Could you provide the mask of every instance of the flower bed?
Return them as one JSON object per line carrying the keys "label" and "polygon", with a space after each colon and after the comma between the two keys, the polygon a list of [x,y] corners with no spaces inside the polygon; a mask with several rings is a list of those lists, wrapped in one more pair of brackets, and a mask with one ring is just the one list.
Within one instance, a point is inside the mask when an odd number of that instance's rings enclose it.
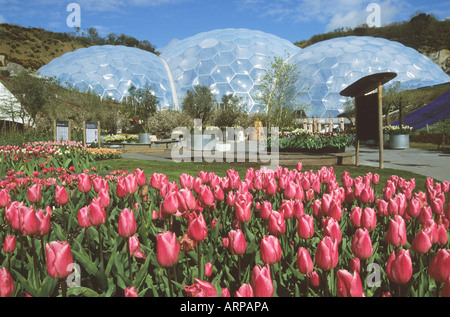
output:
{"label": "flower bed", "polygon": [[194,176],[181,174],[177,183],[168,181],[163,173],[144,174],[139,168],[131,172],[120,170],[101,176],[91,169],[77,174],[74,168],[47,169],[31,176],[11,169],[0,183],[0,208],[5,219],[0,237],[3,242],[3,266],[0,270],[3,296],[230,296],[234,297],[251,296],[450,296],[450,254],[448,238],[450,213],[449,182],[436,182],[430,178],[418,187],[414,179],[406,180],[393,174],[385,184],[379,184],[379,175],[370,173],[353,178],[346,172],[336,176],[332,167],[313,171],[303,171],[300,162],[296,169],[279,168],[275,171],[249,168],[244,176],[230,169],[224,178],[206,171]]}
{"label": "flower bed", "polygon": [[[353,141],[352,135],[345,133],[312,133],[301,129],[297,129],[292,132],[285,132],[280,134],[279,139],[279,148],[280,152],[297,152],[320,153],[335,153],[344,152],[346,147],[352,145]],[[268,146],[270,147],[270,138],[269,138]]]}

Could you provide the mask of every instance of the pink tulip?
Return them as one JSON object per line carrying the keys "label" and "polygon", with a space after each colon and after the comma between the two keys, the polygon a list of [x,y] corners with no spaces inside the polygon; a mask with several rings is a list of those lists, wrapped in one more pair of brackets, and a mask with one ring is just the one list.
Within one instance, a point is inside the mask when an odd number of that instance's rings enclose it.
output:
{"label": "pink tulip", "polygon": [[83,228],[87,228],[91,226],[91,224],[88,217],[89,209],[88,205],[84,207],[82,207],[78,212],[77,217],[79,226]]}
{"label": "pink tulip", "polygon": [[200,188],[199,196],[198,197],[200,204],[204,207],[209,207],[213,205],[214,204],[215,198],[213,193],[210,187],[206,185],[202,185]]}
{"label": "pink tulip", "polygon": [[157,173],[153,173],[150,180],[150,185],[151,183],[152,188],[159,190],[161,188],[162,184],[167,183],[167,177],[165,174]]}
{"label": "pink tulip", "polygon": [[329,271],[337,265],[339,259],[338,250],[338,244],[337,240],[334,240],[328,236],[325,236],[319,243],[316,250],[315,257],[315,263],[318,267],[324,271]]}
{"label": "pink tulip", "polygon": [[36,217],[39,221],[39,228],[35,234],[35,235],[39,236],[43,236],[47,234],[50,230],[51,226],[51,221],[50,216],[51,218],[51,213],[45,211],[40,209],[41,210],[36,211]]}
{"label": "pink tulip", "polygon": [[89,206],[88,205],[88,210],[87,215],[89,223],[94,226],[99,226],[105,222],[107,217],[106,212],[104,208],[101,204],[100,200],[95,200],[95,198]]}
{"label": "pink tulip", "polygon": [[84,173],[80,173],[77,178],[78,180],[78,190],[81,192],[86,193],[90,191],[92,187],[92,183],[90,179],[89,175],[88,175]]}
{"label": "pink tulip", "polygon": [[261,240],[260,249],[260,257],[264,264],[273,264],[278,262],[281,260],[282,252],[280,243],[277,237],[269,235],[268,237],[267,235]]}
{"label": "pink tulip", "polygon": [[169,267],[176,263],[178,259],[178,257],[180,250],[180,245],[177,240],[176,234],[168,231],[166,231],[161,233],[157,234],[156,251],[156,256],[158,264],[163,267]]}
{"label": "pink tulip", "polygon": [[119,214],[118,225],[118,232],[120,236],[124,238],[128,238],[132,236],[136,233],[137,227],[136,222],[133,211],[128,209],[129,208],[126,208],[122,210],[123,211]]}
{"label": "pink tulip", "polygon": [[432,236],[431,229],[429,228],[427,229],[423,229],[418,232],[414,238],[412,243],[411,246],[415,253],[421,254],[425,254],[426,253],[431,249],[432,245]]}
{"label": "pink tulip", "polygon": [[350,215],[350,220],[351,224],[355,227],[359,227],[361,226],[362,210],[359,206],[356,206],[352,208]]}
{"label": "pink tulip", "polygon": [[236,292],[235,297],[255,297],[255,295],[251,285],[247,284],[243,284]]}
{"label": "pink tulip", "polygon": [[178,207],[179,201],[177,192],[170,192],[168,193],[167,193],[161,206],[161,213],[163,214],[164,218],[168,218],[170,215],[175,214],[178,209]]}
{"label": "pink tulip", "polygon": [[40,202],[42,198],[41,190],[42,186],[41,184],[35,184],[28,188],[27,189],[27,195],[28,199],[32,204]]}
{"label": "pink tulip", "polygon": [[445,281],[442,289],[441,296],[442,297],[450,297],[450,275]]}
{"label": "pink tulip", "polygon": [[207,230],[207,226],[202,213],[196,214],[198,213],[193,213],[191,214],[190,214],[187,232],[188,236],[193,240],[197,242],[200,242],[204,240],[207,236],[208,231]]}
{"label": "pink tulip", "polygon": [[272,206],[271,202],[267,201],[263,201],[260,211],[260,215],[261,219],[265,220],[269,220],[268,219],[272,211]]}
{"label": "pink tulip", "polygon": [[399,285],[407,283],[410,279],[412,275],[412,261],[410,255],[409,250],[400,249],[397,253],[393,250],[387,261],[386,268],[386,272],[389,279]]}
{"label": "pink tulip", "polygon": [[374,209],[369,207],[365,207],[363,211],[361,217],[361,226],[369,231],[373,231],[371,230],[375,229],[377,222],[377,218],[376,213]]}
{"label": "pink tulip", "polygon": [[420,213],[421,208],[420,207],[420,202],[418,199],[414,198],[412,199],[411,199],[407,206],[406,213],[412,218],[418,217]]}
{"label": "pink tulip", "polygon": [[143,186],[147,184],[147,180],[145,174],[146,173],[138,168],[135,171],[135,175],[138,187],[139,186]]}
{"label": "pink tulip", "polygon": [[210,262],[206,262],[208,263],[205,263],[204,268],[204,273],[205,277],[209,277],[211,276],[213,271],[213,267],[211,263]]}
{"label": "pink tulip", "polygon": [[297,225],[297,232],[298,236],[302,239],[309,239],[313,237],[314,235],[314,218],[311,216],[307,214],[303,214],[303,215],[299,217]]}
{"label": "pink tulip", "polygon": [[308,275],[309,282],[312,287],[317,288],[320,286],[320,278],[317,272],[318,271],[314,271],[309,274]]}
{"label": "pink tulip", "polygon": [[349,265],[350,269],[352,272],[356,272],[360,273],[361,266],[361,262],[359,258],[357,257],[353,257],[355,258],[352,258]]}
{"label": "pink tulip", "polygon": [[232,230],[228,232],[228,247],[231,253],[231,254],[240,255],[245,253],[247,246],[246,240],[244,235],[240,229],[235,229],[237,230]]}
{"label": "pink tulip", "polygon": [[185,291],[189,297],[218,297],[217,292],[215,288],[211,283],[195,278],[194,279],[194,284],[190,286],[184,286]]}
{"label": "pink tulip", "polygon": [[65,278],[71,274],[73,269],[73,259],[70,246],[66,241],[61,242],[57,241],[46,243],[45,247],[47,262],[47,268],[48,274],[52,277],[56,279],[61,279]]}
{"label": "pink tulip", "polygon": [[128,195],[128,191],[127,189],[125,180],[122,178],[118,180],[116,187],[116,196],[119,198],[124,198]]}
{"label": "pink tulip", "polygon": [[9,235],[5,237],[5,240],[3,246],[3,250],[5,253],[9,253],[14,251],[16,248],[16,236]]}
{"label": "pink tulip", "polygon": [[351,248],[354,255],[360,259],[363,260],[369,259],[373,252],[371,239],[368,231],[369,230],[360,228],[355,233],[352,239]]}
{"label": "pink tulip", "polygon": [[390,221],[388,230],[385,236],[385,241],[390,244],[396,247],[400,247],[405,245],[407,241],[406,228],[405,222],[403,218],[402,217],[397,215],[392,219]]}
{"label": "pink tulip", "polygon": [[134,235],[128,238],[128,244],[127,246],[129,250],[127,251],[129,252],[131,256],[133,256],[137,258],[144,259],[144,261],[147,257],[141,250],[140,242],[139,241],[138,237]]}
{"label": "pink tulip", "polygon": [[13,295],[15,286],[11,275],[8,270],[4,267],[3,267],[1,268],[0,269],[0,297],[10,297]]}
{"label": "pink tulip", "polygon": [[8,191],[5,187],[5,189],[0,190],[0,208],[4,208],[11,204],[11,200],[11,196],[10,196]]}
{"label": "pink tulip", "polygon": [[285,223],[283,214],[278,212],[274,210],[270,215],[268,221],[268,230],[270,234],[275,236],[279,236],[283,235],[286,231],[286,223]]}
{"label": "pink tulip", "polygon": [[248,222],[251,218],[251,212],[252,202],[253,198],[250,193],[243,193],[237,192],[235,196],[234,202],[235,218],[241,222]]}
{"label": "pink tulip", "polygon": [[438,282],[443,283],[450,275],[450,250],[443,249],[439,249],[434,257],[430,263],[429,268],[429,272],[431,277]]}
{"label": "pink tulip", "polygon": [[362,287],[362,283],[358,272],[353,272],[353,275],[346,270],[337,270],[337,283],[336,281],[337,295],[339,297],[364,297],[364,295]]}
{"label": "pink tulip", "polygon": [[129,287],[125,288],[124,293],[125,293],[125,297],[139,297],[136,289],[134,286]]}
{"label": "pink tulip", "polygon": [[308,274],[312,273],[314,268],[312,260],[308,251],[308,250],[300,246],[297,252],[297,261],[296,259],[297,268],[299,269],[300,273],[308,275]]}
{"label": "pink tulip", "polygon": [[335,218],[329,217],[325,217],[327,218],[322,218],[321,223],[322,223],[323,231],[323,236],[328,236],[337,241],[338,245],[340,243],[342,239],[342,235],[340,227],[338,222]]}
{"label": "pink tulip", "polygon": [[109,194],[109,190],[106,188],[101,188],[99,192],[98,193],[98,197],[102,206],[105,208],[109,207],[111,202],[111,199]]}
{"label": "pink tulip", "polygon": [[251,285],[254,292],[255,297],[272,297],[274,294],[274,288],[273,283],[270,272],[270,267],[267,263],[263,268],[260,264],[255,266],[252,272],[251,281]]}
{"label": "pink tulip", "polygon": [[20,227],[19,228],[22,234],[27,235],[32,235],[37,234],[40,228],[40,221],[35,212],[33,207],[20,206],[18,210],[19,225]]}

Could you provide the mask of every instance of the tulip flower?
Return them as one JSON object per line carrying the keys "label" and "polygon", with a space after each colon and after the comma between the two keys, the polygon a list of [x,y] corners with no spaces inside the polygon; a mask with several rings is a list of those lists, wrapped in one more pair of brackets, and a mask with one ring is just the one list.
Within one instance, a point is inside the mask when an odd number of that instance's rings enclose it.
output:
{"label": "tulip flower", "polygon": [[297,268],[299,269],[300,273],[308,275],[308,274],[312,273],[314,268],[312,260],[308,251],[308,250],[300,246],[297,252],[297,261],[296,259]]}
{"label": "tulip flower", "polygon": [[414,238],[412,243],[411,246],[415,253],[421,254],[425,254],[426,253],[431,249],[432,245],[432,235],[431,230],[432,229],[428,228],[427,229],[423,229],[418,232]]}
{"label": "tulip flower", "polygon": [[241,222],[248,222],[251,218],[251,213],[252,201],[253,199],[250,193],[243,193],[237,192],[234,199],[234,205],[235,215],[236,219],[240,221]]}
{"label": "tulip flower", "polygon": [[265,220],[269,220],[268,219],[272,211],[272,203],[268,201],[263,201],[260,211],[260,215],[261,219]]}
{"label": "tulip flower", "polygon": [[352,208],[350,215],[350,220],[351,224],[355,227],[360,227],[361,225],[362,209],[358,206],[356,206]]}
{"label": "tulip flower", "polygon": [[222,288],[222,297],[231,297],[231,295],[228,288]]}
{"label": "tulip flower", "polygon": [[420,203],[419,199],[415,198],[412,198],[409,202],[406,209],[407,214],[412,218],[418,217],[420,213],[421,208],[420,207]]}
{"label": "tulip flower", "polygon": [[403,218],[402,217],[397,215],[392,219],[390,221],[388,230],[385,236],[385,241],[390,244],[396,247],[400,247],[405,245],[407,241],[406,228],[405,222]]}
{"label": "tulip flower", "polygon": [[106,212],[104,208],[99,200],[93,200],[91,204],[88,207],[88,209],[87,216],[90,224],[94,226],[99,226],[105,222],[107,217]]}
{"label": "tulip flower", "polygon": [[118,225],[118,232],[120,236],[124,238],[128,238],[132,236],[136,233],[137,227],[136,222],[133,211],[128,209],[129,208],[126,208],[122,210],[123,211],[119,214]]}
{"label": "tulip flower", "polygon": [[109,207],[111,202],[111,199],[109,194],[109,190],[106,188],[101,188],[99,192],[97,197],[98,197],[100,201],[102,206],[105,208]]}
{"label": "tulip flower", "polygon": [[372,243],[370,238],[369,231],[366,229],[359,228],[355,233],[352,239],[351,248],[352,251],[355,256],[362,260],[365,260],[371,257],[373,251],[372,247]]}
{"label": "tulip flower", "polygon": [[45,211],[40,209],[41,210],[36,211],[36,217],[39,221],[39,228],[34,235],[39,236],[43,236],[47,234],[50,230],[51,226],[51,220],[50,222],[51,213]]}
{"label": "tulip flower", "polygon": [[187,233],[189,237],[193,240],[197,242],[200,242],[204,240],[207,236],[207,226],[202,213],[196,214],[198,213],[192,213],[190,216],[188,226]]}
{"label": "tulip flower", "polygon": [[396,254],[395,250],[391,253],[387,261],[386,268],[386,273],[389,279],[399,285],[407,283],[410,279],[412,275],[412,261],[410,255],[409,250],[400,249]]}
{"label": "tulip flower", "polygon": [[369,231],[373,231],[371,230],[375,229],[377,222],[377,218],[375,210],[372,208],[367,207],[362,211],[361,218],[361,226]]}
{"label": "tulip flower", "polygon": [[16,248],[16,236],[8,235],[7,237],[6,235],[3,246],[3,250],[5,253],[9,253],[14,251]]}
{"label": "tulip flower", "polygon": [[246,240],[244,235],[240,229],[235,229],[237,230],[232,230],[228,232],[228,247],[231,253],[231,254],[240,255],[245,253],[247,246]]}
{"label": "tulip flower", "polygon": [[83,193],[86,193],[90,191],[92,187],[92,183],[90,179],[89,175],[85,174],[86,173],[82,173],[78,175],[78,190]]}
{"label": "tulip flower", "polygon": [[139,240],[137,236],[135,235],[128,238],[128,251],[130,255],[136,257],[134,258],[144,259],[144,261],[147,257],[141,250],[141,248]]}
{"label": "tulip flower", "polygon": [[355,257],[351,259],[349,266],[351,271],[360,273],[361,267],[361,262],[359,258],[357,257]]}
{"label": "tulip flower", "polygon": [[170,192],[168,193],[167,193],[161,206],[161,211],[163,218],[167,218],[178,210],[178,196],[177,192]]}
{"label": "tulip flower", "polygon": [[441,296],[442,297],[450,297],[450,275],[445,281],[442,289]]}
{"label": "tulip flower", "polygon": [[205,274],[204,272],[205,277],[209,277],[208,278],[212,275],[213,267],[211,263],[209,262],[207,262],[204,267],[204,270]]}
{"label": "tulip flower", "polygon": [[429,268],[429,272],[431,277],[438,282],[443,283],[450,275],[450,250],[443,249],[439,249],[434,257],[430,263]]}
{"label": "tulip flower", "polygon": [[176,234],[168,231],[166,231],[158,234],[157,235],[156,252],[156,256],[158,264],[163,267],[169,267],[176,263],[178,259],[178,257],[180,250],[180,245],[177,240]]}
{"label": "tulip flower", "polygon": [[273,264],[278,262],[281,260],[282,252],[280,243],[277,237],[269,235],[270,236],[263,236],[265,237],[261,240],[260,249],[260,257],[264,264]]}
{"label": "tulip flower", "polygon": [[337,295],[339,297],[364,297],[364,295],[362,287],[362,283],[358,272],[354,272],[352,274],[346,270],[338,270],[337,273],[337,283],[336,281]]}
{"label": "tulip flower", "polygon": [[137,293],[137,291],[135,287],[134,286],[130,286],[130,287],[125,288],[124,293],[125,293],[125,297],[139,297]]}
{"label": "tulip flower", "polygon": [[12,200],[10,195],[7,189],[3,189],[1,190],[0,191],[0,208],[4,208],[10,205],[11,201]]}
{"label": "tulip flower", "polygon": [[236,292],[235,297],[255,297],[255,295],[251,285],[247,284],[243,284]]}
{"label": "tulip flower", "polygon": [[279,236],[283,235],[286,231],[286,224],[284,220],[284,216],[283,214],[279,212],[274,210],[270,215],[268,221],[268,230],[270,234],[275,236]]}
{"label": "tulip flower", "polygon": [[135,175],[138,187],[139,186],[143,186],[147,184],[146,175],[145,177],[145,172],[138,168],[135,171]]}
{"label": "tulip flower", "polygon": [[218,297],[217,292],[215,288],[211,283],[195,278],[194,280],[194,284],[190,286],[184,286],[185,291],[189,297]]}
{"label": "tulip flower", "polygon": [[274,288],[273,283],[270,272],[270,267],[267,263],[263,268],[260,264],[255,266],[252,272],[251,280],[251,284],[255,297],[272,297],[274,293]]}
{"label": "tulip flower", "polygon": [[58,186],[57,184],[55,194],[55,202],[60,205],[62,206],[67,204],[69,201],[69,197],[66,188],[63,186]]}
{"label": "tulip flower", "polygon": [[335,218],[329,217],[325,217],[327,218],[322,218],[321,223],[322,223],[323,231],[323,236],[328,236],[337,241],[338,245],[340,243],[342,239],[342,235],[340,227],[338,222]]}
{"label": "tulip flower", "polygon": [[328,271],[334,268],[337,264],[339,259],[338,256],[338,242],[326,235],[319,243],[316,250],[315,257],[315,263],[318,267],[324,271]]}
{"label": "tulip flower", "polygon": [[202,185],[201,187],[200,185],[200,190],[198,198],[200,203],[203,207],[210,207],[214,204],[215,198],[213,193],[210,187],[206,185]]}
{"label": "tulip flower", "polygon": [[18,208],[18,212],[19,228],[22,234],[27,235],[33,235],[37,233],[39,231],[40,227],[40,221],[36,215],[36,211],[35,213],[33,206],[29,208],[23,205]]}
{"label": "tulip flower", "polygon": [[298,218],[297,228],[297,232],[298,236],[302,239],[309,239],[313,237],[314,235],[314,220],[313,216],[306,214],[304,214]]}
{"label": "tulip flower", "polygon": [[61,242],[59,241],[56,241],[45,244],[45,248],[47,261],[47,268],[48,274],[52,277],[56,279],[63,279],[67,277],[72,273],[73,267],[73,259],[70,246],[66,241]]}
{"label": "tulip flower", "polygon": [[312,271],[308,276],[309,283],[312,287],[317,288],[320,286],[320,278],[317,272],[318,271]]}
{"label": "tulip flower", "polygon": [[116,186],[116,196],[119,198],[124,198],[128,195],[128,191],[126,187],[126,184],[124,179],[119,179]]}
{"label": "tulip flower", "polygon": [[82,207],[78,212],[77,217],[79,226],[83,228],[87,228],[91,226],[91,224],[88,217],[89,209],[88,205],[84,207]]}
{"label": "tulip flower", "polygon": [[195,210],[197,204],[194,195],[190,189],[186,188],[182,188],[177,192],[178,204],[178,211],[182,213],[183,213],[190,210]]}
{"label": "tulip flower", "polygon": [[27,195],[28,199],[32,204],[40,202],[42,198],[41,190],[42,186],[41,184],[35,184],[30,187],[27,188]]}
{"label": "tulip flower", "polygon": [[15,286],[11,275],[8,270],[4,267],[3,267],[1,268],[0,269],[0,297],[10,297],[13,295]]}

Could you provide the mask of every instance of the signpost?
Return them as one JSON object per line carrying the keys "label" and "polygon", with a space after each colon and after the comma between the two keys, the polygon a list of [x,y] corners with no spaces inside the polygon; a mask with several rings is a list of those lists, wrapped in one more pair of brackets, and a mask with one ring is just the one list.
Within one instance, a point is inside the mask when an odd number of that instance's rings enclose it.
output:
{"label": "signpost", "polygon": [[[378,129],[379,151],[379,165],[380,169],[384,169],[383,147],[384,149],[382,110],[382,85],[395,78],[397,74],[393,72],[383,72],[366,76],[360,79],[340,92],[341,96],[351,97],[355,97],[355,116],[357,133],[356,148],[356,166],[359,166],[359,161],[360,141],[364,134],[363,130],[369,126],[369,134],[376,131],[376,126]],[[370,129],[370,122],[377,123],[375,128]],[[378,93],[368,94],[378,89]],[[361,119],[365,117],[365,115],[367,120]]]}
{"label": "signpost", "polygon": [[54,124],[54,141],[61,141],[65,142],[66,141],[70,141],[71,137],[71,125],[70,121],[56,121],[55,119]]}
{"label": "signpost", "polygon": [[85,145],[89,145],[93,143],[96,143],[100,145],[99,137],[100,135],[100,122],[87,122],[85,121],[83,125],[84,125],[84,143]]}

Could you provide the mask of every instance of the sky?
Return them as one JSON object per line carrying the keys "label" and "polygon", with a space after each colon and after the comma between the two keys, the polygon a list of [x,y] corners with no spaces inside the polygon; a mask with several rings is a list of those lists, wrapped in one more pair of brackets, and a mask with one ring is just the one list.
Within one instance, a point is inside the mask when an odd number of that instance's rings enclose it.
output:
{"label": "sky", "polygon": [[440,20],[450,18],[450,0],[382,0],[378,1],[370,0],[68,0],[0,0],[0,23],[16,24],[26,27],[37,27],[56,32],[75,32],[74,22],[79,22],[81,30],[86,30],[94,26],[103,38],[110,33],[130,35],[141,41],[147,40],[160,51],[173,40],[181,40],[199,33],[221,28],[246,28],[270,33],[290,41],[295,42],[309,39],[313,35],[332,31],[338,28],[353,27],[369,22],[376,27],[396,22],[408,21],[413,15],[422,12],[433,15]]}

